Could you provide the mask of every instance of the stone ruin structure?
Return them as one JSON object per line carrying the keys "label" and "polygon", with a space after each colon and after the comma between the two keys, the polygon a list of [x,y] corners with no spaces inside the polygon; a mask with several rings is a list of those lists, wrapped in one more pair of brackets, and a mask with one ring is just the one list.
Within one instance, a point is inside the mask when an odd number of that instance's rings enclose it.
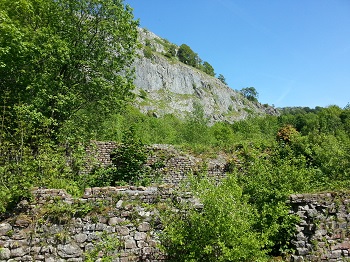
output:
{"label": "stone ruin structure", "polygon": [[[98,257],[106,256],[113,256],[113,261],[123,262],[130,261],[166,261],[166,256],[159,247],[160,241],[159,237],[162,227],[159,217],[159,213],[167,202],[187,201],[197,208],[202,208],[201,204],[191,196],[190,192],[179,193],[176,188],[189,172],[194,173],[199,172],[202,166],[203,159],[179,152],[174,147],[165,145],[153,145],[152,153],[148,160],[148,166],[161,161],[160,170],[162,177],[158,184],[148,187],[139,186],[92,188],[87,188],[81,198],[73,198],[63,190],[36,188],[32,191],[33,201],[21,201],[14,215],[0,221],[0,262],[11,261],[86,261],[87,258],[99,261]],[[292,261],[350,261],[350,192],[333,192],[330,193],[291,195],[289,201],[291,215],[299,215],[300,221],[296,228],[296,234],[291,243],[295,250],[287,260]],[[97,163],[102,166],[107,166],[111,164],[110,154],[117,144],[111,142],[105,143],[97,142],[91,153],[96,160],[93,164]],[[228,162],[227,158],[222,154],[213,159],[206,159],[208,173],[219,180],[224,177]],[[101,243],[108,243],[109,246],[101,246]]]}

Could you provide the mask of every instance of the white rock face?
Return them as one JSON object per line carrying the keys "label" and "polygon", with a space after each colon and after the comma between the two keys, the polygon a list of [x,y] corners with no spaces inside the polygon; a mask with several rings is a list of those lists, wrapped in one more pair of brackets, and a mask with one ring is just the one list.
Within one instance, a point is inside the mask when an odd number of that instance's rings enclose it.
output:
{"label": "white rock face", "polygon": [[200,104],[211,123],[219,121],[225,121],[232,122],[245,118],[249,115],[277,114],[273,108],[264,106],[258,103],[254,103],[246,99],[238,92],[229,87],[216,78],[212,77],[197,69],[182,63],[173,58],[170,59],[164,56],[166,52],[166,46],[161,44],[165,41],[151,32],[140,29],[140,42],[144,44],[147,38],[154,51],[151,58],[145,58],[140,50],[140,57],[135,61],[136,77],[134,83],[136,87],[135,93],[139,95],[136,105],[145,113],[150,112],[157,116],[161,116],[165,114],[173,114],[180,117],[184,117],[188,113],[193,112],[195,103]]}

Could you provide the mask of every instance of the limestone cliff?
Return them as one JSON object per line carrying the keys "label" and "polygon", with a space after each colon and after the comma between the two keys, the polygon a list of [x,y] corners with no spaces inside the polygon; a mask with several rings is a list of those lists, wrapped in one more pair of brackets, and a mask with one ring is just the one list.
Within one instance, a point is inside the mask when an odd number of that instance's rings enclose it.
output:
{"label": "limestone cliff", "polygon": [[139,51],[139,57],[135,62],[136,75],[135,84],[136,87],[135,92],[137,94],[136,105],[143,113],[151,113],[156,116],[161,116],[165,114],[173,114],[180,117],[184,117],[188,113],[193,112],[196,103],[201,105],[205,114],[209,119],[211,123],[218,121],[224,121],[233,122],[247,117],[253,115],[276,114],[276,110],[269,106],[247,100],[241,93],[232,89],[216,78],[208,75],[201,71],[178,61],[175,57],[167,56],[166,54],[171,43],[144,29],[139,29],[139,37],[142,47]]}

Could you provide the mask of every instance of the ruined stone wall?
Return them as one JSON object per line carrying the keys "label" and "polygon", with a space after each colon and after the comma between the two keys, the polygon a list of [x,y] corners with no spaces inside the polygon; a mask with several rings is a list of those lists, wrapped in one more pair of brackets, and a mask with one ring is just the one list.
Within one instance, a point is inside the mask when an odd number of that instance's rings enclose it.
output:
{"label": "ruined stone wall", "polygon": [[290,197],[291,213],[300,216],[300,222],[297,226],[297,232],[292,243],[295,247],[296,253],[291,257],[291,261],[350,261],[350,193],[345,193],[333,193],[313,194],[293,195]]}
{"label": "ruined stone wall", "polygon": [[[175,194],[172,188],[164,187],[107,187],[103,188],[87,188],[82,198],[74,199],[63,190],[51,189],[33,189],[33,202],[22,202],[16,215],[5,220],[0,223],[0,261],[86,261],[88,255],[96,253],[98,257],[113,257],[113,261],[163,261],[165,257],[158,248],[159,240],[158,232],[162,229],[158,212],[166,201],[191,201],[196,204],[189,193],[184,193],[180,196]],[[109,248],[113,250],[108,253]],[[88,212],[84,213],[88,207]]]}
{"label": "ruined stone wall", "polygon": [[[207,174],[219,180],[226,176],[225,172],[228,161],[228,157],[223,154],[219,154],[213,158],[208,158],[204,159],[200,157],[196,157],[182,152],[178,150],[172,145],[156,144],[148,147],[147,149],[149,153],[147,164],[153,171],[155,177],[158,178],[154,181],[160,184],[167,184],[177,186],[185,178],[187,174],[192,173],[197,174],[204,170]],[[92,170],[92,166],[105,167],[112,164],[111,157],[111,153],[118,145],[114,142],[102,142],[94,141],[88,151],[90,163],[88,170]]]}
{"label": "ruined stone wall", "polygon": [[[94,254],[98,257],[113,257],[113,261],[166,261],[166,256],[159,249],[159,237],[162,227],[159,217],[159,211],[165,208],[165,203],[183,201],[188,201],[198,208],[202,208],[201,204],[191,196],[190,192],[179,193],[171,186],[138,187],[133,186],[121,187],[88,188],[80,199],[73,198],[63,190],[38,188],[33,191],[33,200],[29,202],[25,201],[21,202],[15,214],[0,222],[0,262],[15,261],[85,261],[89,255]],[[290,261],[350,261],[350,193],[334,193],[291,195],[289,201],[291,208],[291,215],[297,215],[301,218],[296,228],[297,233],[291,242],[296,252],[290,256]]]}
{"label": "ruined stone wall", "polygon": [[[161,181],[156,185],[148,187],[137,187],[133,186],[121,187],[87,188],[81,198],[77,199],[73,198],[63,190],[38,188],[33,191],[33,201],[29,202],[25,201],[21,202],[15,214],[0,222],[0,262],[13,261],[84,261],[92,254],[99,257],[108,256],[113,256],[113,261],[164,261],[166,257],[159,249],[159,234],[162,229],[159,217],[159,211],[163,209],[167,202],[189,201],[198,208],[203,207],[189,192],[179,193],[176,189],[178,184],[185,178],[188,173],[199,173],[203,168],[218,180],[225,176],[225,171],[228,163],[226,155],[218,155],[214,158],[207,158],[195,157],[181,152],[172,146],[166,145],[152,145],[147,165],[161,174]],[[296,215],[300,217],[300,222],[296,227],[297,232],[291,243],[296,251],[290,257],[290,261],[350,261],[350,193],[331,193],[291,195],[289,201],[291,208],[291,215]],[[112,142],[97,142],[90,152],[93,165],[106,166],[111,164],[110,154],[117,145]],[[113,248],[113,252],[107,251]]]}

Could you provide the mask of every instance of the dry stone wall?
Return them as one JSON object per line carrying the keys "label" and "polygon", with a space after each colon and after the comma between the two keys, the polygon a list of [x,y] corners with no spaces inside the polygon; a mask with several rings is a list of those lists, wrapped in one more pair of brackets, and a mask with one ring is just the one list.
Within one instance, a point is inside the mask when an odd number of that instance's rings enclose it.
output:
{"label": "dry stone wall", "polygon": [[[103,257],[114,258],[110,261],[164,261],[165,257],[159,249],[159,232],[162,228],[159,218],[158,210],[166,201],[190,201],[196,206],[196,202],[189,193],[184,193],[180,196],[174,193],[174,189],[167,187],[107,187],[103,188],[87,188],[82,198],[74,199],[63,190],[47,189],[33,189],[33,202],[22,202],[17,215],[0,222],[0,262],[11,261],[84,261],[94,253],[96,258],[89,261],[97,261]],[[88,213],[79,214],[85,208],[90,208]],[[70,213],[70,207],[74,207],[74,213]]]}
{"label": "dry stone wall", "polygon": [[[73,198],[63,190],[37,188],[33,190],[33,200],[21,202],[14,214],[0,221],[0,262],[15,261],[101,261],[102,257],[113,257],[113,261],[123,262],[130,261],[163,261],[167,258],[159,249],[159,237],[162,227],[159,217],[159,210],[163,209],[168,202],[188,201],[198,209],[203,206],[187,192],[179,193],[176,188],[188,173],[197,173],[204,169],[219,180],[224,177],[228,163],[226,155],[218,155],[214,158],[205,160],[207,164],[203,165],[203,158],[197,157],[182,153],[172,146],[166,145],[154,145],[149,148],[151,153],[148,159],[148,165],[162,174],[161,179],[157,185],[146,187],[137,187],[133,186],[121,187],[87,188],[80,199]],[[291,209],[290,214],[300,216],[300,221],[296,228],[296,233],[291,243],[295,251],[290,257],[289,261],[350,261],[350,192],[291,195],[289,201]],[[91,165],[87,167],[87,171],[94,166],[107,166],[111,164],[110,154],[117,145],[113,142],[95,142],[90,152]]]}
{"label": "dry stone wall", "polygon": [[[159,248],[160,241],[159,237],[162,227],[159,217],[159,212],[167,202],[188,201],[198,208],[203,206],[188,192],[179,193],[172,186],[165,186],[137,187],[133,186],[121,187],[87,188],[82,197],[78,199],[73,198],[63,190],[38,188],[33,190],[33,198],[32,202],[22,201],[18,207],[16,214],[0,222],[0,262],[11,261],[84,261],[90,256],[90,261],[98,261],[107,256],[118,262],[135,261],[166,261],[166,255],[161,252]],[[296,253],[291,255],[289,261],[350,261],[350,193],[334,193],[291,195],[289,201],[291,208],[291,215],[297,215],[301,218],[296,228],[297,233],[291,243],[294,247]],[[89,208],[88,212],[84,214],[84,208]],[[91,259],[91,254],[95,254],[95,259]]]}
{"label": "dry stone wall", "polygon": [[[200,157],[195,157],[177,150],[173,145],[157,144],[148,147],[147,149],[149,153],[147,164],[153,171],[155,179],[157,177],[154,182],[176,186],[190,173],[197,174],[204,170],[210,176],[219,180],[225,177],[229,157],[223,154],[219,154],[214,158],[208,158],[204,159]],[[106,167],[112,164],[111,155],[112,151],[118,146],[115,142],[105,142],[93,141],[91,146],[88,150],[89,158],[89,165],[85,172],[86,173],[94,167]]]}
{"label": "dry stone wall", "polygon": [[312,194],[294,195],[290,196],[291,213],[300,216],[300,222],[297,226],[297,232],[292,243],[296,250],[295,254],[291,257],[291,261],[350,261],[350,193],[333,192],[335,193]]}

